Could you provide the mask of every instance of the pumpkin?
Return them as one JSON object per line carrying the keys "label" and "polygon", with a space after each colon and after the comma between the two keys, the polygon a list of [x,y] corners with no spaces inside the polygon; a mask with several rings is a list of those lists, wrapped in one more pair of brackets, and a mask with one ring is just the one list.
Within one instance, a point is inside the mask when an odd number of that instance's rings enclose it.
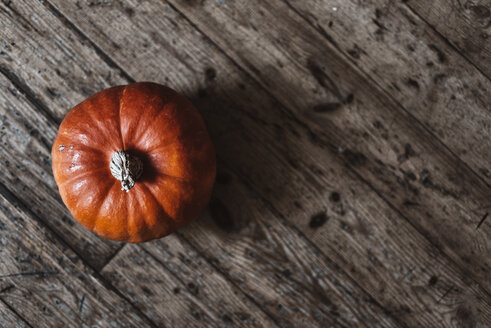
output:
{"label": "pumpkin", "polygon": [[198,216],[209,201],[216,173],[216,166],[214,149],[199,112],[189,101],[172,89],[158,84],[145,82],[110,88],[93,95],[69,111],[61,124],[52,149],[52,165],[54,175],[62,200],[77,221],[90,230],[105,238],[129,242],[141,242],[165,236],[186,225]]}

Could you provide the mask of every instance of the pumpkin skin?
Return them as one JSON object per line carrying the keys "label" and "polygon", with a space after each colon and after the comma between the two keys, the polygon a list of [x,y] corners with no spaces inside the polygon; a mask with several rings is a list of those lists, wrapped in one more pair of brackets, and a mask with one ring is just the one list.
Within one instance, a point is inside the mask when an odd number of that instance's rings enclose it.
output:
{"label": "pumpkin skin", "polygon": [[[195,219],[205,207],[210,198],[216,172],[216,166],[214,149],[200,114],[189,101],[170,88],[154,83],[144,82],[106,89],[90,97],[72,109],[66,116],[61,124],[52,149],[52,162],[54,177],[63,201],[77,221],[90,230],[103,237],[114,240],[130,242],[142,242],[166,236]],[[122,150],[130,156],[139,159],[143,166],[141,175],[129,191],[122,190],[122,183],[111,174],[110,165],[112,157],[117,150]]]}

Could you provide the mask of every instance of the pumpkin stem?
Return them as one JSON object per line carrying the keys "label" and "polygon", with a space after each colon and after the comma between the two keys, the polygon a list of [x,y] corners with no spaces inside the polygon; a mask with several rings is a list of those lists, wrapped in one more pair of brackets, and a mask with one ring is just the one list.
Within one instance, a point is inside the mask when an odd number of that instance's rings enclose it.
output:
{"label": "pumpkin stem", "polygon": [[117,150],[113,155],[110,164],[110,170],[113,176],[120,181],[122,186],[121,190],[128,192],[135,184],[136,180],[141,176],[143,169],[143,165],[140,159],[131,155],[126,152],[122,150]]}

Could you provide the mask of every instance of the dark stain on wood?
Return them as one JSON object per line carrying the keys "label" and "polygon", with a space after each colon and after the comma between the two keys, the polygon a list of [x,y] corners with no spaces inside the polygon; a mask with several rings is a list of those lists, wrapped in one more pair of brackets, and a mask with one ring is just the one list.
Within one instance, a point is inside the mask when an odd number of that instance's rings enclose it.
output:
{"label": "dark stain on wood", "polygon": [[356,166],[360,166],[364,164],[365,164],[367,159],[365,155],[359,152],[353,151],[347,149],[343,151],[342,152],[342,153],[344,157],[350,165]]}
{"label": "dark stain on wood", "polygon": [[343,98],[338,88],[334,82],[322,69],[313,59],[308,59],[307,63],[307,67],[312,74],[315,79],[319,84],[320,85],[330,91],[341,101]]}
{"label": "dark stain on wood", "polygon": [[321,105],[314,106],[312,110],[317,113],[326,113],[334,111],[341,107],[342,104],[337,102],[328,102],[330,103],[319,104]]}
{"label": "dark stain on wood", "polygon": [[149,296],[153,295],[153,293],[148,287],[144,286],[141,287],[143,288],[141,288],[145,295]]}
{"label": "dark stain on wood", "polygon": [[362,50],[356,43],[353,48],[347,51],[349,55],[356,59],[359,59],[360,57],[361,52],[362,54]]}
{"label": "dark stain on wood", "polygon": [[232,318],[227,314],[224,314],[222,317],[222,319],[225,323],[230,324],[234,323],[233,322]]}
{"label": "dark stain on wood", "polygon": [[470,6],[470,8],[476,17],[483,19],[488,18],[489,18],[491,13],[489,8],[485,7],[487,6],[480,5],[476,5],[474,6]]}
{"label": "dark stain on wood", "polygon": [[414,88],[419,91],[420,87],[418,82],[415,80],[411,78],[409,78],[406,80],[406,84],[409,85],[409,86]]}
{"label": "dark stain on wood", "polygon": [[187,288],[189,292],[190,291],[193,295],[198,295],[199,291],[199,290],[198,286],[191,282],[187,284]]}
{"label": "dark stain on wood", "polygon": [[[401,163],[408,159],[414,155],[414,151],[409,143],[406,143],[404,148],[404,152],[403,154],[398,156],[398,162]],[[412,180],[415,180],[416,178],[412,172],[408,172],[408,178]]]}
{"label": "dark stain on wood", "polygon": [[[427,169],[423,169],[420,175],[420,180],[423,186],[427,188],[430,188],[437,191],[446,196],[450,196],[456,199],[459,199],[459,194],[457,191],[451,190],[440,185],[435,183],[431,180],[430,173]],[[465,194],[464,190],[461,194]]]}
{"label": "dark stain on wood", "polygon": [[215,69],[210,67],[205,70],[205,77],[207,81],[214,81],[216,78],[216,71]]}
{"label": "dark stain on wood", "polygon": [[328,217],[325,212],[319,212],[311,217],[309,224],[309,227],[313,229],[316,229],[322,226],[328,221]]}
{"label": "dark stain on wood", "polygon": [[179,294],[180,292],[180,288],[179,287],[175,287],[174,289],[173,287],[173,293],[175,294]]}
{"label": "dark stain on wood", "polygon": [[436,285],[437,281],[438,283],[438,278],[435,276],[431,276],[428,282],[429,287],[430,286],[432,286]]}
{"label": "dark stain on wood", "polygon": [[341,198],[339,193],[337,192],[332,192],[330,196],[330,200],[333,202],[339,202]]}
{"label": "dark stain on wood", "polygon": [[126,5],[123,5],[124,12],[130,17],[132,17],[135,13],[134,9]]}
{"label": "dark stain on wood", "polygon": [[212,219],[219,228],[226,232],[233,232],[235,228],[235,224],[229,209],[223,202],[216,198],[214,198],[209,205]]}
{"label": "dark stain on wood", "polygon": [[438,58],[439,62],[444,63],[446,62],[446,57],[444,53],[435,45],[430,43],[429,48],[436,53]]}

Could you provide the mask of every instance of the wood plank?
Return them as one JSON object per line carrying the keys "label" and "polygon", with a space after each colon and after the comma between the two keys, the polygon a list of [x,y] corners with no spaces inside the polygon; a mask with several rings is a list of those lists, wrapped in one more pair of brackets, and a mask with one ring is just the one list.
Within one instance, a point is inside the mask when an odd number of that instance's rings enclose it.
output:
{"label": "wood plank", "polygon": [[57,132],[57,125],[39,113],[19,90],[0,73],[0,115],[1,119],[0,128],[0,160],[2,164],[2,169],[0,173],[0,182],[7,186],[45,223],[90,264],[96,268],[102,267],[109,257],[119,248],[121,244],[99,238],[75,222],[62,202],[52,175],[50,155],[51,145]]}
{"label": "wood plank", "polygon": [[[360,296],[361,304],[355,307],[355,310],[358,306],[361,310],[356,310],[354,314],[350,312],[346,314],[343,312],[339,313],[340,319],[335,320],[356,320],[351,317],[361,315],[367,320],[371,322],[391,322],[383,312],[383,310],[379,307],[370,303],[371,301],[359,288],[353,287],[354,291],[350,292]],[[37,80],[33,84],[39,91],[48,86],[42,83],[42,79],[38,80],[36,77],[36,71],[29,68],[31,66],[26,66],[27,75],[24,71],[27,80],[32,79]],[[310,297],[311,302],[307,302],[296,307],[298,307],[307,313],[317,305],[311,301],[316,301],[316,297]],[[31,11],[40,13],[40,15],[44,15],[43,11],[43,7],[39,7],[39,4],[32,4]],[[317,326],[315,318],[309,317],[304,318],[299,318],[304,322],[308,323],[312,322],[312,326]],[[286,321],[292,316],[285,313],[280,313],[282,320]],[[47,24],[51,26],[57,26],[55,22],[50,22],[49,19],[54,19],[44,16],[42,17],[48,22]],[[49,40],[45,40],[43,46],[49,49],[52,45]],[[321,313],[317,321],[327,320],[326,315]],[[276,269],[277,272],[273,271],[270,275],[279,274],[279,269]],[[302,287],[294,284],[289,288],[297,288]],[[56,112],[52,112],[50,116],[56,118]],[[56,83],[53,81],[50,83],[63,86],[63,83]],[[180,76],[178,71],[173,71],[176,76]],[[46,106],[46,110],[50,111],[51,107]],[[18,41],[19,47],[24,46]],[[82,59],[77,58],[78,61],[83,61],[83,56]],[[387,326],[397,326],[394,324],[390,324]],[[358,300],[353,304],[359,304]],[[294,299],[289,302],[295,303]],[[50,33],[54,33],[54,31],[48,31]],[[329,286],[326,290],[331,290]],[[68,44],[67,49],[71,48]],[[333,291],[333,293],[338,293],[337,291]],[[48,76],[51,72],[47,72]],[[183,81],[187,83],[187,79]],[[175,66],[178,68],[181,66]],[[273,267],[271,270],[275,270]]]}
{"label": "wood plank", "polygon": [[[306,118],[306,122],[321,141],[329,141],[328,147],[337,149],[363,178],[405,215],[412,222],[463,267],[472,266],[480,282],[489,286],[489,281],[485,277],[490,270],[490,238],[485,238],[475,241],[476,225],[489,205],[490,187],[483,182],[455,156],[444,149],[435,137],[427,132],[415,118],[372,86],[359,71],[337,55],[335,50],[325,45],[325,40],[321,35],[305,25],[303,20],[282,3],[253,1],[238,5],[228,4],[225,9],[212,1],[197,5],[177,1],[176,5],[182,10],[225,51],[284,104],[298,115],[297,119]],[[416,183],[406,182],[408,174],[415,177]],[[290,40],[281,40],[281,31],[290,36]],[[331,110],[333,102],[339,105],[337,110]],[[412,202],[420,205],[411,207],[404,205]],[[353,95],[353,103],[348,104],[349,95]],[[450,222],[449,215],[458,219]]]}
{"label": "wood plank", "polygon": [[[284,217],[310,237],[320,235],[316,241],[323,252],[336,258],[338,264],[353,276],[392,313],[401,317],[402,323],[411,320],[422,326],[448,324],[460,319],[460,313],[468,311],[458,307],[472,308],[472,320],[487,323],[489,295],[467,279],[455,266],[384,202],[368,187],[359,183],[359,178],[340,161],[336,155],[319,145],[319,138],[303,123],[286,111],[217,51],[209,41],[194,31],[189,24],[169,7],[146,3],[135,8],[131,2],[122,7],[112,6],[71,9],[70,5],[59,2],[57,6],[105,51],[111,53],[116,62],[137,79],[152,79],[165,83],[165,76],[180,77],[167,82],[179,90],[183,88],[203,112],[217,147],[219,159],[219,184],[224,183],[230,187],[218,194],[218,205],[211,205],[215,220],[226,231],[233,231],[227,239],[225,231],[215,239],[212,219],[195,225],[204,232],[185,233],[185,237],[198,249],[203,250],[210,261],[224,272],[232,271],[231,278],[236,282],[244,281],[242,289],[252,295],[262,295],[261,290],[270,290],[270,281],[260,285],[246,276],[248,270],[257,270],[258,264],[252,260],[243,263],[247,248],[257,245],[257,240],[250,236],[234,253],[232,245],[238,234],[254,234],[250,232],[261,218],[266,218],[266,223],[281,231],[281,226],[277,225],[278,217]],[[265,208],[247,192],[240,192],[244,182],[237,183],[235,173],[225,172],[229,166],[252,185],[251,192],[257,193],[271,205]],[[467,290],[470,294],[460,296],[457,291],[445,304],[439,299],[451,285],[459,291]],[[280,317],[286,315],[274,307],[274,299],[264,302],[271,314]],[[145,14],[151,12],[162,13],[149,24]],[[401,238],[387,239],[386,231],[393,233],[401,231]],[[337,199],[340,194],[344,202],[331,204],[328,198]],[[364,162],[363,158],[352,153],[352,162]],[[262,255],[268,245],[257,253],[269,260],[270,254]],[[367,235],[355,231],[362,231],[365,223],[369,228]],[[427,287],[430,281],[433,287],[439,281],[443,284],[433,289]],[[288,263],[294,261],[287,257],[278,261]],[[406,279],[414,271],[413,267],[417,269],[414,278]],[[309,268],[299,274],[316,271]],[[135,65],[134,58],[139,58],[140,65]],[[373,265],[382,266],[377,272]],[[80,15],[82,9],[89,17]],[[261,296],[255,300],[263,304]],[[387,295],[404,295],[393,298]],[[143,54],[139,49],[147,49]]]}
{"label": "wood plank", "polygon": [[[328,5],[322,0],[301,1],[297,0],[288,0],[289,5],[328,39],[331,43],[374,81],[385,90],[449,147],[451,151],[467,163],[489,183],[491,179],[489,168],[489,161],[491,157],[491,144],[489,140],[491,133],[490,120],[491,82],[402,2],[379,0],[363,1],[335,1]],[[434,6],[434,2],[420,1],[428,6]]]}
{"label": "wood plank", "polygon": [[0,303],[0,322],[2,323],[2,327],[16,327],[25,328],[30,326],[21,318],[10,309],[5,303],[1,302]]}
{"label": "wood plank", "polygon": [[77,255],[69,248],[60,242],[57,236],[38,222],[31,213],[12,204],[17,203],[16,196],[0,185],[1,191],[0,196],[0,243],[2,244],[0,262],[0,298],[20,315],[31,326],[39,326],[40,322],[49,327],[76,327],[97,325],[102,326],[147,327],[152,326],[132,305],[104,286],[99,279],[95,278],[91,269],[85,266]]}
{"label": "wood plank", "polygon": [[[351,173],[342,170],[332,174],[341,174],[346,180],[342,186],[329,186],[340,192],[341,200],[325,195],[324,209],[306,208],[291,215],[291,221],[309,237],[357,282],[362,284],[386,310],[394,318],[405,327],[445,327],[457,322],[463,326],[470,324],[486,326],[491,322],[491,299],[487,293],[454,266],[410,226],[394,222],[396,214],[380,201],[375,201],[371,192],[350,179]],[[330,265],[331,261],[324,258],[305,244],[299,234],[293,234],[283,225],[275,224],[277,214],[272,213],[271,204],[267,204],[251,195],[247,186],[231,171],[223,170],[222,175],[228,175],[228,183],[218,185],[209,214],[183,232],[193,245],[209,245],[203,252],[208,260],[228,275],[239,287],[258,298],[274,311],[278,306],[280,316],[287,311],[295,311],[297,304],[304,304],[305,298],[315,296],[317,304],[335,305],[333,314],[345,306],[360,307],[352,302],[350,296],[358,300],[362,299],[345,289],[349,280],[326,270],[326,264]],[[343,286],[340,300],[323,286]],[[282,275],[273,275],[271,266],[283,269]],[[370,203],[371,208],[364,204],[359,203]],[[271,299],[276,292],[279,296]],[[463,311],[470,316],[462,316]],[[348,327],[357,325],[347,323]]]}
{"label": "wood plank", "polygon": [[0,17],[1,43],[0,62],[2,66],[18,79],[32,91],[32,98],[36,100],[41,108],[54,118],[57,122],[61,122],[68,110],[89,96],[107,87],[123,84],[127,81],[120,72],[111,67],[92,47],[87,47],[84,40],[75,32],[66,28],[62,22],[50,13],[40,9],[45,8],[40,4],[33,6],[23,2],[1,1],[0,6]]}
{"label": "wood plank", "polygon": [[[339,326],[343,327],[364,326],[399,326],[368,296],[363,292],[335,265],[308,244],[303,237],[287,226],[281,224],[267,213],[272,220],[262,220],[257,214],[243,232],[230,234],[219,229],[208,214],[200,223],[196,223],[174,236],[142,246],[143,248],[157,258],[178,276],[183,277],[199,290],[204,300],[213,298],[206,296],[214,290],[210,283],[218,287],[223,284],[220,277],[209,279],[212,266],[218,266],[225,275],[247,295],[255,300],[282,327],[314,327]],[[236,324],[249,323],[249,317],[253,317],[254,309],[242,309],[238,313],[226,315]],[[187,240],[189,238],[202,250],[205,239],[212,243],[204,250],[205,258],[195,252]],[[223,301],[212,302],[220,305]]]}
{"label": "wood plank", "polygon": [[[358,178],[368,183],[419,231],[489,291],[491,287],[488,277],[491,260],[489,256],[491,225],[476,227],[489,205],[490,188],[455,156],[447,151],[422,125],[390,99],[372,87],[359,71],[334,55],[322,36],[306,26],[299,16],[278,3],[249,2],[221,7],[210,1],[196,6],[179,2],[178,6],[235,60],[283,103],[291,111],[272,111],[275,115],[257,119],[266,114],[259,102],[249,101],[248,105],[238,105],[242,93],[251,92],[251,99],[259,99],[257,90],[243,91],[247,79],[241,75],[232,75],[233,65],[222,57],[210,41],[192,32],[183,32],[190,29],[189,24],[165,4],[136,4],[128,1],[125,6],[88,6],[81,2],[75,5],[54,1],[56,5],[105,51],[111,53],[116,62],[137,79],[151,79],[166,83],[163,75],[177,77],[168,81],[175,88],[185,92],[194,87],[195,102],[210,116],[206,120],[215,127],[213,133],[223,152],[229,154],[226,159],[242,170],[257,191],[287,217],[295,210],[294,199],[301,204],[315,202],[311,198],[327,188],[318,180],[321,174],[329,175],[327,182],[336,179],[342,184],[345,178],[328,174],[331,163],[342,161],[357,173]],[[247,149],[231,141],[234,132],[242,134],[239,142],[252,139],[244,127],[231,128],[235,122],[217,123],[231,114],[231,110],[215,116],[220,100],[226,109],[232,108],[245,114],[272,131],[247,148],[256,155],[259,144],[265,148],[262,157],[277,161],[294,156],[295,176],[304,174],[310,177],[308,186],[296,185],[290,189],[283,187],[290,184],[289,167],[278,169],[278,163],[259,166],[265,159],[252,160],[244,152],[240,156],[232,149]],[[339,98],[345,99],[334,111],[319,110],[319,104],[339,103]],[[295,154],[301,150],[310,161],[303,170]],[[162,12],[161,16],[150,23],[143,17],[150,12]],[[291,40],[282,42],[275,33],[282,32],[291,34]],[[283,146],[276,142],[279,137],[296,140]],[[294,131],[285,138],[282,126]],[[316,212],[324,207],[322,200],[317,200]],[[299,134],[300,128],[306,133],[302,142]],[[140,65],[134,65],[134,58],[139,58]],[[299,195],[301,187],[308,189]],[[207,111],[205,101],[210,101]],[[88,16],[80,15],[81,9]]]}
{"label": "wood plank", "polygon": [[180,327],[217,327],[221,326],[246,327],[278,327],[260,308],[249,300],[211,267],[187,245],[182,245],[175,235],[167,238],[161,242],[148,244],[143,248],[151,250],[153,254],[158,254],[159,261],[137,245],[127,245],[101,272],[104,277],[120,290],[154,322],[159,326]]}
{"label": "wood plank", "polygon": [[430,25],[446,38],[452,44],[465,56],[477,66],[489,78],[491,78],[491,68],[489,64],[491,56],[491,43],[489,39],[491,32],[491,1],[487,0],[476,1],[442,0],[431,1],[417,0],[408,0],[404,2]]}

